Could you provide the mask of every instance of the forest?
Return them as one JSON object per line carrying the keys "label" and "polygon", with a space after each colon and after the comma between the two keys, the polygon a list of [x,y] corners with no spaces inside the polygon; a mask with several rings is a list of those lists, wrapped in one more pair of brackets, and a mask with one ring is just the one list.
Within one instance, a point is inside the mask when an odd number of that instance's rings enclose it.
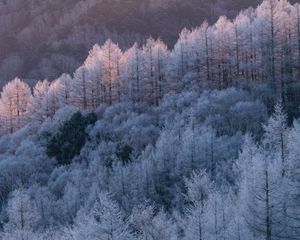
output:
{"label": "forest", "polygon": [[281,0],[264,0],[260,5],[243,10],[233,18],[222,16],[212,25],[205,21],[198,27],[183,29],[173,47],[161,38],[150,37],[125,49],[118,41],[109,39],[101,44],[96,43],[90,50],[85,60],[71,73],[67,71],[54,80],[44,79],[30,83],[25,79],[14,77],[2,88],[0,103],[0,240],[197,240],[269,240],[300,239],[300,108],[300,4]]}
{"label": "forest", "polygon": [[179,33],[184,27],[197,27],[205,18],[210,22],[215,22],[220,15],[225,15],[232,19],[242,8],[258,5],[259,0],[213,0],[209,1],[199,0],[90,0],[0,0],[0,88],[8,81],[17,76],[24,78],[28,82],[35,84],[35,80],[47,78],[53,80],[63,73],[73,73],[82,63],[89,49],[96,43],[101,45],[109,38],[117,42],[122,49],[127,49],[135,42],[144,43],[149,36],[160,37],[171,47],[176,41]]}

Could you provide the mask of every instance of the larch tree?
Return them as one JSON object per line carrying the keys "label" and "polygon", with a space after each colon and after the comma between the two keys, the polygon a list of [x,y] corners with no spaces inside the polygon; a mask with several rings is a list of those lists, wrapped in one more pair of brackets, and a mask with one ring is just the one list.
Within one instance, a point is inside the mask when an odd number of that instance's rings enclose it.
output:
{"label": "larch tree", "polygon": [[132,239],[129,230],[128,225],[124,221],[121,211],[117,203],[111,199],[110,194],[106,193],[99,193],[95,203],[91,209],[87,211],[83,210],[81,212],[78,216],[77,222],[75,224],[76,227],[72,230],[76,240],[90,239],[121,240],[127,240]]}
{"label": "larch tree", "polygon": [[192,63],[192,70],[197,81],[192,83],[195,85],[198,85],[199,89],[204,89],[212,87],[211,82],[211,70],[212,48],[211,49],[212,41],[212,32],[210,26],[206,20],[200,27],[195,29],[191,32],[192,44],[192,54],[190,62]]}
{"label": "larch tree", "polygon": [[242,208],[241,213],[248,228],[252,238],[262,238],[268,240],[276,239],[285,229],[284,203],[283,198],[284,194],[282,180],[281,160],[277,157],[272,157],[269,150],[261,149],[254,145],[252,141],[246,141],[238,161],[239,169],[241,176],[239,187],[240,187],[239,202]]}
{"label": "larch tree", "polygon": [[190,38],[190,34],[191,34],[190,30],[184,28],[180,34],[179,38],[174,47],[173,50],[170,55],[170,59],[168,69],[168,77],[170,80],[170,87],[171,91],[180,91],[180,90],[185,88],[185,83],[184,78],[189,69],[189,55],[191,51]]}
{"label": "larch tree", "polygon": [[274,113],[271,117],[268,122],[264,127],[265,132],[264,137],[264,141],[263,139],[265,149],[269,150],[272,155],[280,155],[278,156],[281,160],[282,168],[282,170],[283,177],[286,171],[287,165],[286,160],[287,162],[287,133],[288,135],[287,126],[287,117],[284,111],[281,103],[279,103],[275,106]]}
{"label": "larch tree", "polygon": [[12,133],[26,124],[28,120],[27,108],[31,100],[31,91],[29,86],[18,78],[14,79],[5,85],[1,94],[0,110],[1,118],[2,123],[3,127],[7,133]]}
{"label": "larch tree", "polygon": [[300,217],[299,219],[300,213],[300,165],[299,161],[300,151],[299,147],[300,139],[300,124],[299,120],[296,120],[293,125],[293,127],[289,133],[287,146],[288,148],[289,158],[288,162],[289,162],[288,166],[289,186],[290,194],[288,199],[287,214],[289,220],[288,229],[290,239],[299,239],[300,233]]}
{"label": "larch tree", "polygon": [[259,35],[261,46],[261,50],[263,73],[263,78],[267,80],[275,91],[277,92],[278,85],[276,71],[278,69],[276,66],[277,61],[276,56],[278,49],[278,17],[279,12],[278,5],[279,0],[265,0],[256,10],[257,17],[256,22],[257,20],[260,28]]}
{"label": "larch tree", "polygon": [[157,212],[154,207],[150,205],[145,205],[147,206],[141,205],[143,206],[138,206],[134,208],[131,214],[129,221],[131,227],[134,235],[135,239],[140,240],[145,240],[166,239],[172,239],[175,235],[173,226],[167,214],[165,214],[163,210]]}
{"label": "larch tree", "polygon": [[72,79],[70,75],[66,74],[63,74],[57,79],[58,83],[58,89],[57,89],[61,105],[70,105],[71,103],[71,91]]}
{"label": "larch tree", "polygon": [[107,40],[103,46],[101,48],[101,66],[102,76],[104,87],[105,94],[104,92],[104,94],[106,103],[111,104],[114,102],[118,101],[118,103],[121,99],[121,95],[120,88],[121,90],[120,73],[120,65],[122,56],[122,52],[117,44],[113,43],[111,40]]}
{"label": "larch tree", "polygon": [[186,210],[186,226],[184,227],[185,235],[185,239],[197,239],[202,240],[207,239],[208,235],[207,215],[208,201],[213,200],[209,198],[214,187],[207,174],[203,171],[199,172],[193,172],[190,179],[185,181],[187,189],[187,201],[190,203]]}
{"label": "larch tree", "polygon": [[[45,81],[38,81],[35,86],[33,90],[33,94],[32,99],[28,107],[28,110],[32,118],[32,119],[36,120],[40,122],[43,122],[48,116],[45,115],[45,110],[43,105],[44,99],[45,99],[47,95],[49,90],[50,84],[48,80],[43,80]],[[46,111],[47,113],[47,108]]]}
{"label": "larch tree", "polygon": [[61,106],[59,91],[61,85],[59,80],[54,80],[50,85],[49,90],[47,93],[46,97],[43,99],[44,107],[47,113],[46,114],[47,117],[52,117],[55,115],[56,111],[58,111],[60,107],[64,106],[62,104]]}
{"label": "larch tree", "polygon": [[81,109],[86,110],[88,106],[87,92],[87,88],[86,69],[83,67],[81,67],[77,69],[74,75],[74,80],[72,86],[71,98],[74,105],[80,108]]}
{"label": "larch tree", "polygon": [[149,38],[143,48],[142,55],[143,53],[143,81],[142,86],[144,90],[143,90],[145,97],[146,102],[157,105],[159,104],[159,102],[163,95],[163,89],[165,86],[165,75],[166,65],[168,54],[168,50],[166,45],[160,40],[156,40]]}
{"label": "larch tree", "polygon": [[33,120],[36,120],[42,123],[43,122],[49,117],[53,117],[57,110],[65,104],[65,99],[61,98],[60,92],[61,88],[61,79],[56,79],[58,80],[54,80],[51,84],[48,80],[40,81],[35,85],[32,99],[28,107],[28,110],[30,115]]}
{"label": "larch tree", "polygon": [[35,233],[40,220],[40,217],[36,207],[31,200],[29,194],[24,190],[17,190],[13,192],[13,196],[10,200],[8,204],[8,213],[9,221],[4,227],[4,238],[10,240],[29,240],[34,239]]}
{"label": "larch tree", "polygon": [[215,68],[214,73],[215,72],[214,78],[217,79],[217,88],[220,89],[226,88],[232,84],[232,69],[231,62],[234,56],[232,47],[233,47],[231,43],[234,42],[234,27],[231,21],[224,17],[220,17],[214,26],[214,37],[215,41],[214,48],[214,60]]}
{"label": "larch tree", "polygon": [[236,70],[236,77],[238,81],[242,77],[248,80],[249,79],[254,80],[253,74],[251,73],[253,66],[253,54],[252,50],[253,48],[252,44],[253,37],[251,27],[251,18],[247,15],[252,14],[251,10],[247,12],[241,12],[234,20],[233,25],[234,23],[235,41],[234,40],[235,48],[235,59],[234,61]]}
{"label": "larch tree", "polygon": [[87,78],[89,78],[91,83],[91,92],[90,90],[91,98],[91,104],[93,109],[94,109],[104,102],[105,84],[104,86],[102,70],[101,47],[97,44],[93,46],[93,47],[90,51],[88,56],[84,63],[85,68],[86,66],[87,72]]}
{"label": "larch tree", "polygon": [[127,99],[128,99],[134,102],[141,102],[142,98],[142,86],[143,68],[142,61],[143,63],[142,52],[136,43],[132,47],[125,52],[122,60],[124,64],[123,65],[122,76],[123,82],[126,87],[124,87],[127,95]]}
{"label": "larch tree", "polygon": [[93,79],[89,77],[87,67],[84,65],[79,68],[78,68],[74,74],[74,78],[72,82],[71,89],[71,93],[70,97],[72,104],[82,110],[86,110],[94,108],[93,107],[93,96],[94,86]]}

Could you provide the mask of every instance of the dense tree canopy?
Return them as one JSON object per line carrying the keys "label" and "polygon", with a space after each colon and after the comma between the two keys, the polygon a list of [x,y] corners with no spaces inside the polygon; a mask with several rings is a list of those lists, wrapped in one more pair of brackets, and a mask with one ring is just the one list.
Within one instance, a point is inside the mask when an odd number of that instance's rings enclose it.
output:
{"label": "dense tree canopy", "polygon": [[102,44],[110,37],[124,48],[129,47],[135,41],[143,42],[150,36],[163,38],[168,44],[173,45],[176,40],[178,34],[183,27],[195,27],[206,18],[211,22],[215,21],[220,15],[228,15],[232,17],[241,9],[250,5],[254,6],[258,4],[260,0],[222,0],[205,1],[201,0],[188,0],[182,1],[172,0],[70,0],[62,1],[58,0],[0,0],[0,49],[0,80],[2,85],[15,76],[35,80],[47,78],[52,80],[64,72],[71,73],[80,65],[89,49],[96,43]]}

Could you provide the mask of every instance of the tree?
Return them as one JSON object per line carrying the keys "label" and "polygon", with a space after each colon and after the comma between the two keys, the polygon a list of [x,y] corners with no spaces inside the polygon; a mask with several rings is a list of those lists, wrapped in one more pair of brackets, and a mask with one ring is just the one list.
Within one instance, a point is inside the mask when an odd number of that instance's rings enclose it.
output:
{"label": "tree", "polygon": [[233,84],[233,72],[231,64],[234,55],[232,47],[233,47],[231,43],[234,42],[234,28],[232,22],[225,17],[220,17],[216,24],[214,26],[214,39],[215,37],[214,44],[214,55],[215,67],[214,71],[216,75],[214,76],[217,80],[217,87],[219,90],[227,87]]}
{"label": "tree", "polygon": [[116,155],[120,161],[121,161],[123,166],[131,162],[131,157],[133,150],[133,148],[129,145],[123,142],[122,142],[117,145],[116,154]]}
{"label": "tree", "polygon": [[235,60],[234,60],[236,67],[236,77],[238,81],[241,76],[247,79],[254,81],[254,56],[253,49],[254,51],[253,44],[253,32],[251,24],[251,20],[253,14],[251,9],[247,10],[249,11],[242,12],[236,17],[233,23],[234,24],[235,38]]}
{"label": "tree", "polygon": [[104,86],[104,90],[105,102],[109,104],[111,104],[116,101],[120,102],[121,98],[121,84],[120,71],[121,67],[120,65],[122,56],[122,52],[117,44],[114,44],[109,38],[101,48],[101,56],[100,54],[101,61],[101,65],[102,79]]}
{"label": "tree", "polygon": [[87,70],[86,78],[90,79],[91,85],[90,95],[91,101],[91,107],[94,109],[98,107],[101,103],[104,103],[104,97],[105,91],[104,87],[102,69],[101,64],[102,66],[101,53],[101,47],[97,44],[93,46],[93,47],[90,51],[88,56],[84,63],[84,65]]}
{"label": "tree", "polygon": [[61,92],[62,88],[62,83],[60,79],[56,79],[51,84],[46,80],[40,81],[35,85],[34,89],[34,93],[31,101],[28,107],[28,110],[33,120],[36,120],[42,123],[49,117],[53,117],[57,110],[65,104],[66,99],[61,97]]}
{"label": "tree", "polygon": [[143,47],[142,51],[143,57],[143,79],[142,86],[145,97],[146,102],[153,104],[158,105],[162,97],[166,87],[165,80],[166,63],[168,59],[168,50],[166,45],[160,40],[155,41],[153,38],[149,38],[146,43]]}
{"label": "tree", "polygon": [[261,22],[259,23],[259,27],[261,31],[259,36],[262,45],[260,46],[262,47],[261,51],[263,62],[262,62],[264,70],[264,76],[269,82],[271,87],[276,91],[278,86],[277,87],[276,68],[276,51],[277,51],[276,47],[278,46],[277,42],[278,32],[277,26],[278,14],[278,10],[277,6],[279,1],[275,0],[265,0],[256,10],[258,16],[256,20]]}
{"label": "tree", "polygon": [[81,210],[77,218],[73,231],[73,235],[76,240],[90,239],[109,240],[126,240],[132,239],[127,223],[124,220],[120,209],[117,203],[111,199],[111,194],[104,192],[99,194],[94,204],[90,210]]}
{"label": "tree", "polygon": [[14,191],[12,195],[13,196],[10,200],[8,204],[8,211],[9,221],[4,227],[4,238],[11,240],[30,240],[34,238],[34,233],[37,229],[40,217],[35,206],[30,199],[29,194],[24,190],[20,189]]}
{"label": "tree", "polygon": [[122,187],[123,195],[125,195],[124,175],[123,167],[125,167],[129,162],[130,164],[131,160],[133,149],[130,145],[127,144],[122,142],[123,143],[118,143],[117,147],[116,148],[116,155],[118,159],[122,164],[121,165],[121,169]]}
{"label": "tree", "polygon": [[95,123],[97,119],[95,114],[90,114],[85,117],[80,112],[76,112],[71,118],[71,119],[63,124],[55,135],[51,137],[47,144],[47,153],[49,157],[55,157],[59,164],[63,165],[67,165],[71,163],[71,161],[75,156],[80,154],[81,149],[84,145],[87,139],[86,128],[87,126]]}
{"label": "tree", "polygon": [[179,91],[185,88],[185,85],[183,80],[185,76],[189,69],[189,58],[191,51],[190,40],[190,36],[191,32],[187,29],[185,27],[180,34],[179,38],[174,47],[173,50],[170,55],[170,60],[168,68],[169,76],[168,76],[171,80],[170,87],[171,91]]}
{"label": "tree", "polygon": [[15,78],[14,80],[5,85],[1,94],[0,111],[1,118],[2,124],[4,128],[7,133],[12,133],[26,124],[28,120],[27,107],[31,100],[31,91],[29,86],[18,78]]}
{"label": "tree", "polygon": [[81,67],[77,69],[74,75],[74,80],[72,86],[71,96],[71,100],[74,105],[80,109],[85,110],[87,110],[89,106],[89,101],[88,97],[91,96],[88,91],[89,89],[89,81],[86,76],[86,70],[84,66],[81,66]]}
{"label": "tree", "polygon": [[187,201],[190,203],[186,210],[186,216],[187,214],[185,230],[184,228],[185,234],[185,239],[197,239],[202,240],[207,238],[208,234],[206,214],[207,214],[208,202],[210,200],[210,195],[214,188],[207,174],[203,171],[198,173],[193,171],[191,178],[185,182],[187,189]]}
{"label": "tree", "polygon": [[300,171],[299,156],[300,152],[298,147],[300,142],[300,124],[299,120],[296,120],[293,125],[293,127],[289,133],[288,140],[288,144],[287,144],[289,156],[288,163],[288,170],[289,182],[290,194],[288,199],[287,213],[289,221],[289,227],[288,232],[290,238],[298,239],[300,232],[300,220],[299,216],[300,212]]}
{"label": "tree", "polygon": [[264,127],[265,132],[264,137],[264,144],[266,149],[270,151],[270,154],[274,155],[279,154],[279,158],[281,159],[282,169],[282,170],[283,177],[286,171],[287,165],[286,160],[287,156],[287,118],[286,114],[285,114],[282,106],[280,102],[275,106],[274,113],[271,117],[268,122]]}
{"label": "tree", "polygon": [[173,222],[170,220],[168,215],[162,210],[156,212],[154,208],[150,205],[143,206],[138,206],[134,208],[130,217],[130,224],[132,228],[134,235],[138,240],[145,240],[166,239],[173,239],[175,236],[173,226]]}
{"label": "tree", "polygon": [[63,74],[57,79],[58,83],[58,87],[57,91],[59,96],[59,100],[62,106],[63,105],[67,105],[71,104],[71,88],[73,79],[72,79],[70,75],[66,74]]}
{"label": "tree", "polygon": [[280,158],[273,157],[268,150],[264,150],[257,148],[251,141],[247,141],[239,158],[239,170],[242,175],[242,178],[240,182],[240,203],[242,207],[242,215],[253,237],[259,238],[260,237],[267,240],[275,239],[282,233],[286,231],[285,226],[286,222],[285,213],[285,206],[283,201],[285,194],[284,188],[285,186],[282,180],[282,171]]}
{"label": "tree", "polygon": [[142,78],[143,74],[142,69],[142,64],[143,60],[142,57],[142,53],[137,44],[134,44],[132,47],[125,52],[122,61],[126,64],[123,64],[122,78],[124,79],[123,81],[126,86],[125,90],[126,88],[127,99],[128,99],[134,102],[141,102],[142,98]]}
{"label": "tree", "polygon": [[53,117],[55,114],[59,109],[59,108],[63,106],[60,101],[61,97],[60,99],[59,90],[61,86],[59,80],[54,80],[50,85],[49,89],[46,96],[45,97],[42,102],[43,106],[42,106],[45,110],[47,118],[48,117]]}
{"label": "tree", "polygon": [[233,194],[229,191],[218,191],[216,187],[211,181],[206,173],[203,171],[197,173],[193,173],[190,180],[186,180],[187,194],[187,200],[189,204],[186,210],[186,217],[184,220],[184,225],[185,239],[197,239],[201,240],[206,239],[228,239],[231,233],[230,228],[235,223],[233,222],[234,210],[234,202],[232,198]]}
{"label": "tree", "polygon": [[[50,84],[48,80],[43,80],[45,81],[38,81],[35,86],[33,90],[33,94],[32,99],[28,107],[28,110],[31,116],[31,118],[40,122],[43,122],[47,117],[48,109],[47,109],[48,106],[44,106],[44,103],[44,102],[49,90]],[[44,108],[45,107],[46,107],[46,109]]]}
{"label": "tree", "polygon": [[192,59],[189,61],[193,63],[192,70],[194,73],[196,80],[193,84],[198,86],[200,90],[207,88],[213,88],[212,79],[211,65],[212,55],[212,32],[213,34],[212,28],[205,20],[200,27],[193,30],[191,34],[192,42]]}

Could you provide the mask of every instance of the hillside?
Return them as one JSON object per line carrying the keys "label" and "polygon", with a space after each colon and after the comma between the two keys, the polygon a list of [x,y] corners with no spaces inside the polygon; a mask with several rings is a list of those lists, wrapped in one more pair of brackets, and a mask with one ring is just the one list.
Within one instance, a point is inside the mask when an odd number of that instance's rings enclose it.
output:
{"label": "hillside", "polygon": [[[281,0],[265,0],[255,8],[246,8],[232,18],[221,16],[211,25],[207,20],[191,30],[183,28],[172,46],[158,38],[147,37],[140,44],[137,40],[130,48],[122,48],[115,39],[108,38],[101,44],[94,44],[89,50],[86,58],[71,72],[65,72],[53,81],[40,80],[30,86],[27,79],[15,77],[2,88],[0,100],[0,240],[204,240],[208,239],[241,240],[298,240],[300,235],[300,149],[300,4]],[[58,66],[63,66],[69,62],[58,57],[52,60]],[[37,12],[49,13],[42,5],[34,5]],[[56,48],[58,54],[63,51],[55,40],[48,39]],[[70,16],[64,21],[75,23],[75,19]],[[49,70],[45,61],[39,65]],[[35,57],[34,52],[25,61]],[[8,66],[18,66],[17,61]],[[84,6],[92,3],[85,0]],[[83,5],[78,8],[83,12]]]}

